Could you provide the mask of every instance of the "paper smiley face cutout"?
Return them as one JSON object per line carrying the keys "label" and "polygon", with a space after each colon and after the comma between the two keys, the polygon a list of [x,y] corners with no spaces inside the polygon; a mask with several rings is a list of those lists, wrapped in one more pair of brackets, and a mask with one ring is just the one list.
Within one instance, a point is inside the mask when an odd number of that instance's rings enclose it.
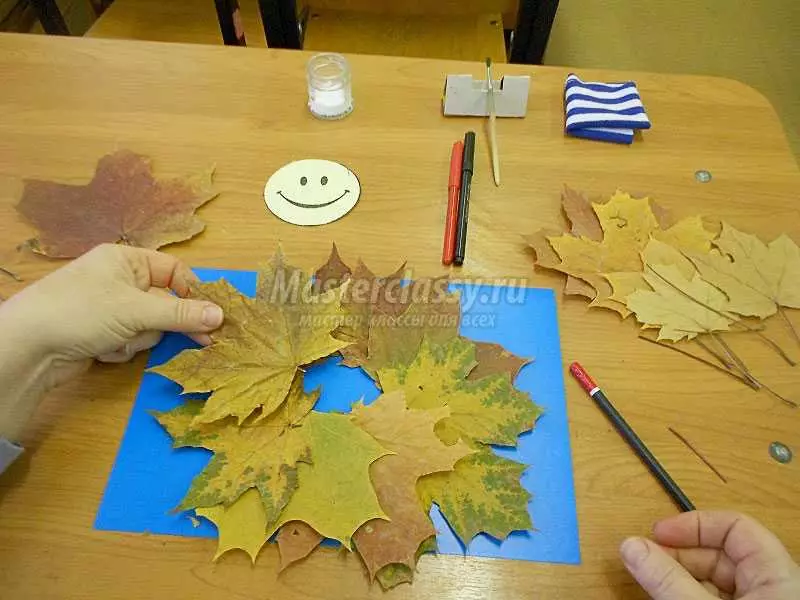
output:
{"label": "paper smiley face cutout", "polygon": [[284,221],[297,225],[323,225],[334,221],[346,215],[356,204],[360,195],[360,184],[355,174],[341,164],[326,160],[306,159],[293,162],[283,166],[270,177],[265,187],[264,198],[267,206],[271,212]]}

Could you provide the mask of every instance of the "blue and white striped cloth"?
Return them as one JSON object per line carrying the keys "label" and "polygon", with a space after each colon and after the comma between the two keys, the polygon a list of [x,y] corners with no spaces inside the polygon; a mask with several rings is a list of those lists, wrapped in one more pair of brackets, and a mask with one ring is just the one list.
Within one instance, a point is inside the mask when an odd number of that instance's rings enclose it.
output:
{"label": "blue and white striped cloth", "polygon": [[574,74],[569,74],[565,84],[565,107],[566,115],[565,130],[568,135],[597,140],[629,144],[633,141],[635,129],[649,129],[651,125],[644,108],[635,82],[614,83],[584,82]]}

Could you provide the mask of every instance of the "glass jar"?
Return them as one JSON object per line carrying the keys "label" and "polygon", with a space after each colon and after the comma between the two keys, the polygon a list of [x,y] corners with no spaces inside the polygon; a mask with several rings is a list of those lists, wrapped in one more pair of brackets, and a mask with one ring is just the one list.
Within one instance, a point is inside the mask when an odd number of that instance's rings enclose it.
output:
{"label": "glass jar", "polygon": [[308,105],[312,114],[321,119],[340,119],[349,114],[353,108],[350,67],[344,56],[336,53],[323,53],[312,56],[307,65]]}

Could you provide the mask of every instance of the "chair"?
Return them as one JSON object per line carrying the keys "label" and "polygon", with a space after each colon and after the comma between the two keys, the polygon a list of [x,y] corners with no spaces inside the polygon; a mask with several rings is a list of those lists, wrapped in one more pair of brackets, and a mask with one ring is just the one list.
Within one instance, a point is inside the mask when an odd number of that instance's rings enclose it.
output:
{"label": "chair", "polygon": [[[497,62],[541,64],[558,5],[557,0],[366,0],[256,0],[267,46],[275,48],[325,50],[345,52],[392,54],[478,60],[490,55]],[[215,0],[217,15],[217,32],[212,31],[212,20],[199,4],[201,0],[191,0],[186,10],[179,9],[187,0],[117,0],[109,11],[99,19],[87,35],[99,37],[132,37],[165,41],[213,42],[221,37],[225,44],[258,45],[260,36],[254,15],[243,10],[252,8],[251,3],[244,0],[238,23],[244,22],[245,39],[236,28],[237,19],[232,18],[239,5],[235,0]],[[47,33],[65,34],[66,27],[53,0],[34,0]],[[130,27],[130,20],[147,11],[172,11],[167,19],[155,14],[140,18],[140,23],[149,23],[152,28],[173,22],[165,32],[150,32]],[[212,0],[202,0],[204,6]]]}

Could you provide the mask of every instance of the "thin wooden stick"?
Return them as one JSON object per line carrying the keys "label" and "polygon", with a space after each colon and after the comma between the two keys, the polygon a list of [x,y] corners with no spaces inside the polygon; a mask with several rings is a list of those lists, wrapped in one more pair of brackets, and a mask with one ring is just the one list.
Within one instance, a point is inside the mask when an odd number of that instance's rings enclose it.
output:
{"label": "thin wooden stick", "polygon": [[757,389],[750,381],[733,371],[720,366],[710,361],[689,352],[672,344],[667,344],[648,337],[642,334],[639,334],[639,338],[651,343],[677,352],[683,355],[694,359],[734,378],[753,389]]}
{"label": "thin wooden stick", "polygon": [[697,336],[694,340],[697,344],[707,352],[718,360],[728,369],[732,369],[733,365],[724,355],[718,353],[709,346]]}
{"label": "thin wooden stick", "polygon": [[788,356],[782,348],[773,340],[757,329],[737,319],[732,316],[709,305],[695,298],[674,284],[648,264],[646,267],[666,283],[684,296],[710,311],[724,318],[729,320],[730,324],[741,327],[751,332],[755,333],[771,347],[791,366],[796,366],[796,362]]}
{"label": "thin wooden stick", "polygon": [[12,278],[18,282],[22,282],[23,280],[19,275],[1,266],[0,267],[0,272],[1,272]]}
{"label": "thin wooden stick", "polygon": [[798,332],[789,318],[786,312],[782,306],[778,306],[778,312],[784,320],[788,326],[792,334],[796,341],[800,344],[800,336]]}
{"label": "thin wooden stick", "polygon": [[671,427],[668,427],[668,430],[684,444],[689,449],[724,483],[728,483],[727,479],[689,442],[686,438]]}

